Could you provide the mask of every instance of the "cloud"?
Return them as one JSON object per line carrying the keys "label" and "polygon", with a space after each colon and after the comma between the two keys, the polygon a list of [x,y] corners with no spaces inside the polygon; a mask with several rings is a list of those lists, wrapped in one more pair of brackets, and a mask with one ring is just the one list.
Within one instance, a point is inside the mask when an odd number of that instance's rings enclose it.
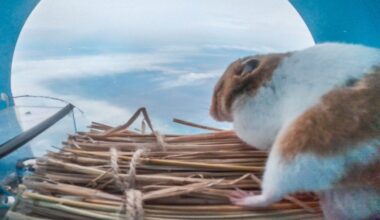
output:
{"label": "cloud", "polygon": [[256,47],[251,46],[247,46],[236,44],[235,45],[233,44],[227,45],[229,44],[222,44],[218,45],[214,44],[206,44],[208,45],[204,45],[203,48],[208,49],[212,49],[216,50],[220,49],[227,50],[232,50],[245,51],[250,52],[255,54],[258,53],[268,53],[278,51],[278,49],[276,50],[275,48],[266,46],[254,46]]}
{"label": "cloud", "polygon": [[[77,96],[69,95],[64,95],[57,93],[60,91],[52,91],[47,89],[41,85],[40,81],[29,80],[29,78],[25,78],[24,80],[18,80],[18,88],[13,91],[17,95],[26,94],[50,96],[53,97],[58,97],[72,103],[84,111],[86,115],[77,114],[78,118],[79,118],[83,128],[93,120],[104,123],[108,123],[116,126],[133,113],[128,109],[115,106],[105,100],[93,100],[82,97],[78,94]],[[33,115],[22,115],[27,111],[31,110],[27,107],[22,107],[19,112],[20,120],[19,119],[24,130],[40,122],[49,116],[55,113],[58,109],[44,108],[44,106],[65,106],[60,103],[55,101],[38,99],[19,98],[15,100],[17,106],[41,106],[37,109],[33,107],[32,111]]]}
{"label": "cloud", "polygon": [[283,0],[262,1],[258,0],[211,0],[207,1],[197,0],[187,1],[165,0],[143,0],[139,1],[129,0],[114,0],[110,1],[96,0],[67,0],[63,1],[41,1],[28,20],[21,34],[18,47],[26,50],[31,49],[37,50],[43,48],[47,50],[53,48],[59,48],[68,53],[86,48],[90,50],[96,48],[100,50],[108,50],[110,46],[115,50],[121,49],[130,51],[136,48],[150,48],[159,45],[190,45],[217,44],[240,45],[246,47],[273,47],[281,50],[298,49],[312,44],[312,38],[301,18],[288,2]]}
{"label": "cloud", "polygon": [[191,72],[189,73],[179,74],[170,78],[169,76],[161,81],[164,81],[160,83],[160,87],[164,89],[168,89],[173,88],[184,86],[193,86],[198,85],[198,86],[203,83],[208,82],[209,79],[214,79],[220,76],[220,73],[224,71],[221,70],[220,71],[216,71],[204,73],[197,73]]}
{"label": "cloud", "polygon": [[[92,121],[95,121],[108,124],[115,126],[120,124],[126,122],[136,109],[130,109],[113,102],[112,98],[102,99],[97,99],[85,97],[81,94],[61,94],[59,87],[52,89],[46,86],[46,82],[65,79],[90,78],[100,76],[107,76],[112,77],[119,74],[135,74],[136,72],[153,71],[157,71],[163,77],[173,79],[180,76],[183,71],[168,67],[167,65],[181,62],[185,55],[169,54],[162,52],[113,54],[89,55],[68,57],[40,59],[31,60],[30,58],[25,60],[19,59],[14,63],[13,70],[13,91],[14,95],[21,95],[25,94],[51,96],[60,98],[72,103],[77,106],[85,112],[84,116],[77,114],[83,129]],[[21,114],[20,121],[24,129],[26,129],[36,124],[55,112],[55,109],[42,109],[32,111],[36,113],[31,117]],[[58,104],[50,101],[45,102],[40,100],[30,100],[21,98],[16,100],[16,104],[20,106],[38,105],[47,106],[56,105]],[[152,118],[156,126],[162,131],[174,133],[172,127],[163,122],[162,119]],[[112,86],[101,84],[101,85],[112,89]],[[116,82],[119,83],[129,83],[127,82]],[[23,112],[28,110],[22,110]]]}
{"label": "cloud", "polygon": [[16,77],[19,75],[29,76],[35,80],[43,80],[65,78],[77,78],[113,74],[120,74],[132,71],[141,70],[164,70],[161,66],[171,63],[175,63],[180,61],[179,57],[162,53],[159,54],[155,53],[143,53],[138,54],[105,54],[95,55],[75,56],[56,58],[50,58],[34,60],[17,60],[14,62],[13,71]]}
{"label": "cloud", "polygon": [[[15,91],[16,94],[31,94],[44,95],[54,97],[58,97],[72,103],[86,113],[83,116],[79,111],[75,111],[77,123],[79,130],[87,130],[86,126],[94,121],[114,126],[117,126],[127,121],[137,109],[131,109],[114,105],[111,100],[96,100],[83,97],[80,94],[76,95],[64,95],[60,94],[55,91],[48,90],[41,86],[39,86],[40,82],[34,81],[36,82],[28,82],[33,86],[28,88],[26,91],[18,90]],[[25,130],[39,123],[60,109],[58,108],[44,108],[47,106],[60,106],[61,104],[54,101],[33,99],[33,100],[22,98],[15,100],[17,105],[22,107],[18,108],[18,118],[23,130]],[[174,133],[173,128],[165,123],[162,119],[152,118],[156,128],[157,128],[161,131],[169,133]],[[69,131],[73,132],[73,127],[71,119],[71,116],[67,116],[66,122],[59,122],[58,125],[61,131]],[[40,108],[32,108],[27,106],[40,106]],[[25,115],[29,110],[32,114],[30,115]],[[55,143],[54,138],[49,142]]]}

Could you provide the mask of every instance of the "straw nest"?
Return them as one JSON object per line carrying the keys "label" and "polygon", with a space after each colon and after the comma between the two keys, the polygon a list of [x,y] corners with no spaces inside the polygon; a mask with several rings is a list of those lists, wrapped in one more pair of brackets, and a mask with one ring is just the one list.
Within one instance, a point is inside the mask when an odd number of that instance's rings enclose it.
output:
{"label": "straw nest", "polygon": [[[250,190],[260,193],[260,181],[267,156],[267,152],[252,148],[240,141],[233,131],[226,131],[194,124],[179,120],[174,121],[187,125],[209,130],[206,134],[186,135],[160,134],[154,129],[144,108],[138,110],[126,124],[118,127],[112,127],[98,123],[92,123],[90,131],[70,135],[67,141],[63,142],[63,148],[57,153],[50,152],[45,157],[38,159],[35,173],[25,178],[15,205],[8,211],[6,219],[17,220],[77,219],[81,220],[104,219],[110,220],[129,219],[146,219],[150,220],[169,219],[322,219],[317,199],[314,195],[306,193],[290,196],[268,208],[250,209],[231,205],[227,196],[236,189]],[[127,130],[141,113],[144,117],[141,130],[138,132]],[[150,131],[146,132],[147,127]]]}

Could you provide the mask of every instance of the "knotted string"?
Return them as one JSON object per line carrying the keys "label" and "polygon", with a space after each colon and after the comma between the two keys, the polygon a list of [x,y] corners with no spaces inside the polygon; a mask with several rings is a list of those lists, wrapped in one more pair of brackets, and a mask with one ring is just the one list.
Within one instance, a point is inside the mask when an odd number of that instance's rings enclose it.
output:
{"label": "knotted string", "polygon": [[144,153],[144,149],[139,149],[135,151],[130,161],[128,175],[125,181],[118,174],[119,169],[118,162],[119,155],[116,148],[110,148],[111,164],[111,170],[116,186],[120,189],[125,192],[125,198],[124,203],[120,210],[119,214],[124,212],[127,220],[143,220],[144,216],[143,204],[143,200],[141,191],[135,189],[136,177],[136,167],[142,154]]}

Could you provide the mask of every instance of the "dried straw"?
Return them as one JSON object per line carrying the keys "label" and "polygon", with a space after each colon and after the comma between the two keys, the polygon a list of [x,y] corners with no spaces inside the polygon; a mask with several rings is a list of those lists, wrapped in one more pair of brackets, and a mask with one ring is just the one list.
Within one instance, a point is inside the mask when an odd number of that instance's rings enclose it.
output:
{"label": "dried straw", "polygon": [[[123,219],[145,219],[152,220],[175,219],[322,219],[318,201],[312,194],[300,194],[287,197],[283,200],[267,208],[251,209],[231,205],[228,200],[228,196],[235,188],[260,192],[262,174],[267,156],[267,152],[251,148],[239,140],[233,131],[226,131],[177,119],[175,122],[196,128],[205,129],[209,132],[193,135],[161,134],[155,131],[145,109],[141,107],[126,124],[114,128],[104,124],[93,122],[89,131],[70,135],[67,141],[63,142],[63,148],[57,153],[51,152],[38,160],[36,172],[23,180],[26,190],[20,191],[20,195],[15,205],[7,214],[6,220],[26,220],[77,219],[81,220],[100,219],[118,220]],[[128,129],[141,114],[145,117],[141,125],[141,134]],[[147,134],[146,126],[152,131]]]}

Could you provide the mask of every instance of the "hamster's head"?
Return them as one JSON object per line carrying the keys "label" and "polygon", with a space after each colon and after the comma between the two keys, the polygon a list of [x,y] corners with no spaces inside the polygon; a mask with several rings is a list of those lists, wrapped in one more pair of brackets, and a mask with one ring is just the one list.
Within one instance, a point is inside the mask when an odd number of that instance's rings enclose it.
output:
{"label": "hamster's head", "polygon": [[210,113],[213,118],[219,121],[226,121],[233,122],[233,110],[234,104],[242,95],[252,98],[254,98],[260,88],[264,86],[271,80],[273,73],[282,60],[287,54],[269,54],[267,55],[259,55],[242,58],[237,60],[230,64],[215,86],[210,109]]}

